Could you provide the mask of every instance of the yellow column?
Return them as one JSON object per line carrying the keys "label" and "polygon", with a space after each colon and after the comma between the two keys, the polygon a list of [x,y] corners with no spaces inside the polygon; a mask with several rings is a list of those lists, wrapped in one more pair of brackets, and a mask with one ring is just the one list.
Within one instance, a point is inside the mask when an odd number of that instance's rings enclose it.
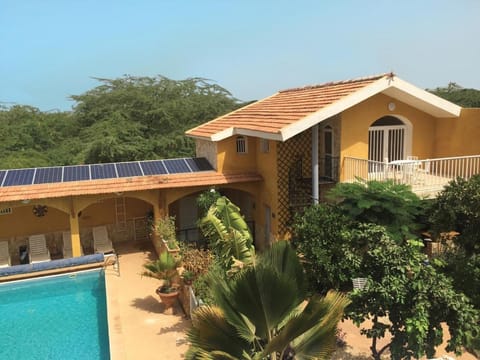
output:
{"label": "yellow column", "polygon": [[72,246],[72,256],[75,257],[81,256],[81,250],[80,235],[78,218],[75,214],[75,216],[70,216],[70,227]]}
{"label": "yellow column", "polygon": [[158,196],[156,200],[153,205],[153,219],[154,229],[152,239],[153,244],[158,255],[159,254],[163,251],[163,243],[160,238],[157,231],[156,230],[156,225],[160,219],[164,216],[165,216],[165,211],[162,205],[163,205],[164,201],[162,194],[159,192]]}
{"label": "yellow column", "polygon": [[81,249],[80,234],[79,222],[77,212],[76,212],[73,199],[71,199],[70,220],[70,228],[72,247],[72,255],[73,257],[77,257],[82,255]]}

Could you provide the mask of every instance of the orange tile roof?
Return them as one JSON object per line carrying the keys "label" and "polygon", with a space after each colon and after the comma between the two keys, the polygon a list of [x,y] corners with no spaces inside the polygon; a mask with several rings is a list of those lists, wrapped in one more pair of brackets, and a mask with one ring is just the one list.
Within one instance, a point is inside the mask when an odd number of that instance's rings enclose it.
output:
{"label": "orange tile roof", "polygon": [[92,195],[157,189],[165,189],[189,187],[217,185],[247,182],[261,181],[262,177],[258,174],[254,173],[231,173],[223,174],[213,171],[205,171],[203,172],[182,174],[164,175],[157,175],[125,178],[121,178],[98,180],[90,180],[73,182],[55,183],[33,185],[0,187],[0,202],[43,199],[48,198],[56,198],[70,196]]}
{"label": "orange tile roof", "polygon": [[350,95],[380,79],[393,76],[393,74],[383,74],[374,76],[338,82],[331,82],[319,85],[284,90],[264,99],[251,104],[185,132],[189,136],[210,139],[214,135],[231,128],[277,134],[284,128]]}

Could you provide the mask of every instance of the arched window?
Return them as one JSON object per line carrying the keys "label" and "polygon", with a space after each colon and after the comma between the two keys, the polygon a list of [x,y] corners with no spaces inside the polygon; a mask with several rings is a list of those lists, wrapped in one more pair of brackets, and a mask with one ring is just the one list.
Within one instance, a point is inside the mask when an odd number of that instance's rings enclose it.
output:
{"label": "arched window", "polygon": [[238,154],[246,154],[248,151],[247,145],[247,141],[246,137],[242,136],[238,136],[236,139],[236,149]]}
{"label": "arched window", "polygon": [[408,154],[406,141],[407,136],[405,124],[399,119],[393,116],[384,116],[374,122],[369,128],[368,159],[377,162],[387,162],[404,159]]}

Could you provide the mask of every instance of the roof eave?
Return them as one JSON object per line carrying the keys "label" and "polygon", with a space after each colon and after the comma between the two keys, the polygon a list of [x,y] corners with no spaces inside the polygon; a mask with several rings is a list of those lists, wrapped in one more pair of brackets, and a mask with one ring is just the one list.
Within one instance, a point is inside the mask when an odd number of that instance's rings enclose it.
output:
{"label": "roof eave", "polygon": [[387,95],[433,116],[440,118],[450,118],[459,116],[462,108],[461,107],[435,95],[425,90],[419,88],[399,78],[395,77],[391,86],[384,90],[383,93]]}
{"label": "roof eave", "polygon": [[211,136],[211,141],[220,141],[225,139],[234,135],[240,135],[254,137],[262,138],[272,140],[283,141],[280,133],[274,133],[254,130],[242,128],[231,127],[227,129],[217,133]]}
{"label": "roof eave", "polygon": [[236,183],[263,181],[262,176],[256,173],[237,173],[223,174],[213,171],[197,172],[195,177],[187,176],[183,174],[170,175],[156,175],[145,177],[99,180],[93,184],[89,181],[83,181],[68,183],[68,187],[63,183],[47,184],[49,185],[41,184],[26,186],[14,186],[0,189],[0,203],[19,201],[27,199],[34,201],[46,199],[60,198],[74,196],[100,195],[111,194],[122,192],[126,193],[140,191],[158,189],[167,189],[191,187],[198,187]]}
{"label": "roof eave", "polygon": [[186,133],[185,135],[188,137],[189,137],[193,139],[197,140],[212,141],[212,137],[210,136],[206,136],[194,135]]}
{"label": "roof eave", "polygon": [[312,114],[305,117],[297,122],[283,128],[281,131],[283,141],[287,140],[292,137],[331,117],[336,115],[357,104],[383,91],[390,86],[390,78],[385,77],[378,80],[351,94],[323,108]]}
{"label": "roof eave", "polygon": [[389,96],[421,110],[433,116],[441,118],[450,118],[459,116],[462,108],[425,90],[419,88],[396,77],[386,76],[332,104],[286,127],[281,130],[281,136],[284,141],[331,117],[340,113],[379,93],[383,93]]}

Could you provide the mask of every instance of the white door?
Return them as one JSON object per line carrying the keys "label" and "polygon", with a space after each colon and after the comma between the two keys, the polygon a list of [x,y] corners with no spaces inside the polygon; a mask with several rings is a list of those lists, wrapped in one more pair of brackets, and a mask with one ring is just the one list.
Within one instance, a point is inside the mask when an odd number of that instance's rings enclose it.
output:
{"label": "white door", "polygon": [[378,162],[401,160],[405,158],[405,125],[397,125],[395,126],[376,126],[370,127],[369,131],[368,160]]}

